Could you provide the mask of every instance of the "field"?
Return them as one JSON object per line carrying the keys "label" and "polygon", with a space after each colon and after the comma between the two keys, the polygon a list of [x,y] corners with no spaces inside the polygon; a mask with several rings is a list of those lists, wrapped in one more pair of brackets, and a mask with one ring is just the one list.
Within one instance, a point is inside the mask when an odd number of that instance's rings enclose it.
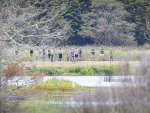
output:
{"label": "field", "polygon": [[[143,56],[143,54],[149,53],[149,49],[150,49],[149,45],[145,45],[144,47],[123,47],[119,46],[117,47],[115,46],[111,47],[113,51],[114,62],[115,61],[139,61],[141,56]],[[82,61],[91,61],[91,52],[92,46],[83,46],[82,48],[83,52]],[[30,55],[29,51],[31,50],[17,50],[19,51],[18,58],[25,57],[27,62],[28,61],[30,60]],[[109,57],[109,51],[110,47],[106,46],[104,46],[104,51],[105,49],[104,53],[105,57],[104,56],[104,61],[108,61],[110,60]],[[95,48],[95,61],[99,61],[99,57],[100,51],[101,46],[97,46],[93,48]],[[40,60],[39,51],[40,50],[34,50],[33,59],[33,61],[38,61]],[[56,47],[55,50],[55,61],[56,61],[60,60],[58,59],[58,55],[59,47]],[[63,51],[63,56],[62,61],[64,61],[65,60],[64,55],[65,57],[64,49],[65,51],[65,47],[61,47],[61,48]],[[48,60],[47,51],[47,50],[51,48],[45,48],[46,50],[46,60]],[[70,55],[70,51],[73,46],[68,46],[69,53]],[[5,59],[8,59],[12,56],[10,56]],[[77,46],[78,49],[81,47]],[[73,47],[76,48],[76,46]]]}

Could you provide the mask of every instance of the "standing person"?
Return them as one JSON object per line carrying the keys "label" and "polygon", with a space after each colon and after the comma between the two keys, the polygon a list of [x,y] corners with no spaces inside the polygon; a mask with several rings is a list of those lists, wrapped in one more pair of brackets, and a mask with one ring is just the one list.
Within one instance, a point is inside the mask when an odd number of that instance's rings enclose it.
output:
{"label": "standing person", "polygon": [[78,55],[79,51],[76,46],[75,53],[75,60],[78,61]]}
{"label": "standing person", "polygon": [[59,54],[59,59],[61,62],[62,56],[62,51],[60,47]]}
{"label": "standing person", "polygon": [[110,52],[109,50],[110,56],[110,61],[113,61],[113,52],[111,48],[110,47]]}
{"label": "standing person", "polygon": [[103,45],[100,50],[100,55],[99,60],[102,59],[103,61],[104,57],[104,50]]}
{"label": "standing person", "polygon": [[45,62],[45,49],[43,49],[43,59]]}
{"label": "standing person", "polygon": [[50,51],[51,55],[51,62],[55,61],[54,60],[54,50],[53,47]]}
{"label": "standing person", "polygon": [[74,61],[75,63],[74,57],[75,59],[75,52],[73,47],[70,53],[71,55],[72,60],[71,58],[72,62]]}
{"label": "standing person", "polygon": [[43,61],[43,49],[42,47],[39,51],[41,61]]}
{"label": "standing person", "polygon": [[91,54],[91,62],[93,58],[95,62],[95,51],[94,47],[92,47]]}
{"label": "standing person", "polygon": [[50,60],[51,53],[49,48],[48,53],[48,59]]}
{"label": "standing person", "polygon": [[17,48],[15,51],[15,60],[18,59],[18,53],[19,53]]}
{"label": "standing person", "polygon": [[82,52],[82,47],[80,47],[79,54],[79,58],[80,62],[82,60],[82,56],[83,50]]}
{"label": "standing person", "polygon": [[65,60],[69,61],[68,60],[68,56],[69,58],[68,54],[68,50],[66,46],[65,53]]}
{"label": "standing person", "polygon": [[32,61],[33,54],[33,50],[31,48],[30,53],[30,60]]}

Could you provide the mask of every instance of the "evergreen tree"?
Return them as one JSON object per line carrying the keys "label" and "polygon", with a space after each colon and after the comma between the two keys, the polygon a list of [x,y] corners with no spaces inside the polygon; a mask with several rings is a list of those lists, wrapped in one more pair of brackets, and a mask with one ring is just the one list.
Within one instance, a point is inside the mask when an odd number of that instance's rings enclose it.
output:
{"label": "evergreen tree", "polygon": [[69,40],[69,44],[79,44],[80,36],[79,38],[78,33],[81,29],[81,24],[82,26],[81,19],[81,10],[80,5],[78,1],[79,0],[70,0],[69,5],[70,7],[68,11],[64,16],[65,19],[69,22],[70,28],[68,33],[70,36]]}
{"label": "evergreen tree", "polygon": [[125,5],[125,9],[130,13],[126,18],[126,20],[130,22],[134,22],[136,24],[135,35],[135,40],[139,43],[137,44],[142,45],[146,42],[148,42],[148,40],[144,37],[144,33],[146,30],[146,19],[149,14],[150,16],[150,0],[117,0],[115,1],[120,1],[124,3]]}
{"label": "evergreen tree", "polygon": [[92,0],[91,12],[89,13],[83,14],[82,19],[82,20],[84,23],[81,28],[82,28],[82,31],[79,33],[81,36],[86,38],[89,37],[93,40],[98,44],[109,45],[129,45],[133,44],[133,37],[134,25],[125,21],[124,18],[127,13],[128,12],[124,10],[124,8],[123,4],[119,3],[115,3],[117,2],[114,0]]}
{"label": "evergreen tree", "polygon": [[81,9],[81,10],[82,15],[84,13],[90,12],[91,10],[90,6],[92,5],[92,0],[79,0],[80,5]]}

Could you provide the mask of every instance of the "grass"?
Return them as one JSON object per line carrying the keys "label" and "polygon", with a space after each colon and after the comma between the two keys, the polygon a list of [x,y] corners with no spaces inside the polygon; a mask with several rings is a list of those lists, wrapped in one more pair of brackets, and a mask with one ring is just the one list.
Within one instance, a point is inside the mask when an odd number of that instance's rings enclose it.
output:
{"label": "grass", "polygon": [[24,88],[25,90],[36,91],[47,91],[51,92],[58,91],[63,92],[70,91],[74,91],[81,88],[82,87],[78,84],[74,83],[74,86],[72,82],[73,81],[65,80],[61,79],[61,80],[54,78],[53,78],[49,80],[45,82],[44,82],[29,86],[27,86]]}
{"label": "grass", "polygon": [[67,75],[72,76],[83,76],[90,75],[88,76],[99,75],[104,75],[102,74],[109,75],[113,75],[116,69],[116,66],[114,65],[94,65],[90,66],[43,66],[39,67],[41,66],[36,67],[36,66],[31,67],[27,67],[26,69],[28,74],[31,75],[33,75],[35,71],[36,72],[44,72],[49,76],[69,76]]}
{"label": "grass", "polygon": [[[139,47],[125,46],[104,46],[104,51],[105,49],[104,54],[105,54],[104,61],[109,61],[109,50],[111,47],[113,51],[114,61],[125,61],[129,60],[132,61],[136,61],[140,60],[140,55],[144,53],[149,51],[150,48],[146,46],[147,47],[143,46]],[[81,60],[86,61],[90,61],[91,59],[91,52],[92,46],[84,46],[82,47],[83,53],[83,57],[82,57],[83,59]],[[30,55],[29,50],[19,50],[19,56],[22,57],[26,57],[26,61],[30,60]],[[97,46],[93,48],[95,48],[95,60],[98,61],[99,59],[100,50],[101,46]],[[39,61],[40,59],[39,50],[34,50],[33,59],[35,61]],[[58,55],[59,47],[56,47],[55,50],[55,61],[56,61],[60,60],[58,59]],[[63,51],[63,56],[62,60],[64,60],[65,52],[64,54],[65,47],[61,47]],[[46,51],[46,60],[48,60],[47,51],[50,48],[47,48]],[[70,55],[70,51],[73,46],[68,46],[69,53]],[[79,46],[77,46],[78,50],[79,48]],[[76,46],[74,46],[75,49]]]}
{"label": "grass", "polygon": [[[42,98],[29,98],[18,105],[21,107],[23,107],[28,108],[26,112],[35,113],[62,113],[60,108],[59,105],[55,104],[57,105],[54,105],[48,102],[52,100],[48,98],[46,99],[48,100],[46,100]],[[54,102],[60,102],[58,100]]]}

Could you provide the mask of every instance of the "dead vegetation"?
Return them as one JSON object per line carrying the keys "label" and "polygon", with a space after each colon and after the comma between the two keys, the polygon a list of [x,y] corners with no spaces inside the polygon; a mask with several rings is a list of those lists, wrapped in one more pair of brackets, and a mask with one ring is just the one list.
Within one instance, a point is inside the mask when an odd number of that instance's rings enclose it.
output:
{"label": "dead vegetation", "polygon": [[3,68],[2,72],[5,77],[10,78],[8,77],[20,76],[21,74],[21,76],[25,75],[23,67],[25,66],[20,67],[22,66],[18,66],[20,65],[16,63],[10,63],[8,64]]}

